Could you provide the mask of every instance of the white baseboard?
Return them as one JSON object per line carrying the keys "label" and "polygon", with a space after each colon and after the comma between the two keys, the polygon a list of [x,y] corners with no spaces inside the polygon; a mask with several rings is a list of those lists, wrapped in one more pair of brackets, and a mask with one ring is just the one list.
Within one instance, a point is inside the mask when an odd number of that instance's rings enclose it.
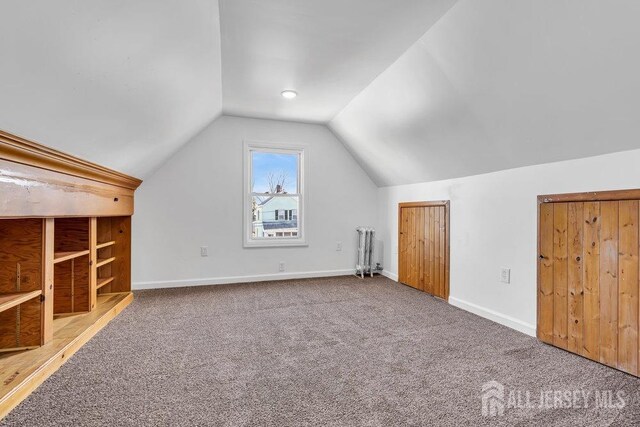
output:
{"label": "white baseboard", "polygon": [[384,276],[388,278],[397,282],[398,280],[398,275],[394,273],[390,272],[386,270],[384,270],[380,273]]}
{"label": "white baseboard", "polygon": [[514,318],[469,302],[464,301],[450,296],[449,301],[450,304],[464,310],[475,314],[516,330],[525,334],[535,337],[536,335],[536,328],[535,326]]}
{"label": "white baseboard", "polygon": [[304,272],[299,272],[281,273],[258,275],[219,277],[209,278],[160,281],[132,282],[132,290],[154,289],[199,286],[229,284],[238,283],[268,281],[294,279],[325,277],[353,275],[355,269],[345,269],[343,270],[331,270]]}
{"label": "white baseboard", "polygon": [[[452,305],[459,308],[495,322],[511,328],[528,335],[535,337],[536,335],[536,326],[522,321],[487,308],[450,296],[448,302]],[[398,275],[384,269],[381,274],[386,277],[397,282],[398,280]]]}

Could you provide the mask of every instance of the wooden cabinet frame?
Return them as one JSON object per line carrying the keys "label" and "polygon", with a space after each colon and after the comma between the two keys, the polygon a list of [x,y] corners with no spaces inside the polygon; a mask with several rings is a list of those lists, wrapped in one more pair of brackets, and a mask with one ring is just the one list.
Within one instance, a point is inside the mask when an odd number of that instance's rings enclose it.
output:
{"label": "wooden cabinet frame", "polygon": [[0,192],[2,199],[0,206],[0,217],[6,218],[47,217],[71,217],[129,216],[133,214],[133,194],[142,181],[92,163],[82,160],[8,133],[0,131]]}

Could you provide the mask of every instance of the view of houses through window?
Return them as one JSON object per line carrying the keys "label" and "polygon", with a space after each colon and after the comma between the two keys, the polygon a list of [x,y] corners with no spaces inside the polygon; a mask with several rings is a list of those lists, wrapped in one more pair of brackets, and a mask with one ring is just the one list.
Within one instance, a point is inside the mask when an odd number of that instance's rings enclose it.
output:
{"label": "view of houses through window", "polygon": [[297,238],[299,234],[298,214],[300,209],[300,194],[298,181],[300,161],[300,156],[298,152],[292,152],[251,150],[252,215],[252,239],[287,238]]}

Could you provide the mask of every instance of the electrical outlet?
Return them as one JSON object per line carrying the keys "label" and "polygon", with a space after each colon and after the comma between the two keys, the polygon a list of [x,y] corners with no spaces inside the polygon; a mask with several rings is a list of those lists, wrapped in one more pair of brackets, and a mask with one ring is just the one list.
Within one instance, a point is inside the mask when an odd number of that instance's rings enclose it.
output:
{"label": "electrical outlet", "polygon": [[510,270],[511,269],[502,267],[500,271],[500,281],[503,283],[509,284],[510,282]]}
{"label": "electrical outlet", "polygon": [[200,247],[201,257],[208,257],[208,247],[206,246]]}
{"label": "electrical outlet", "polygon": [[285,270],[285,264],[284,262],[280,262],[279,265],[279,270],[280,272],[284,272]]}
{"label": "electrical outlet", "polygon": [[342,242],[340,241],[339,240],[336,244],[336,251],[342,251]]}

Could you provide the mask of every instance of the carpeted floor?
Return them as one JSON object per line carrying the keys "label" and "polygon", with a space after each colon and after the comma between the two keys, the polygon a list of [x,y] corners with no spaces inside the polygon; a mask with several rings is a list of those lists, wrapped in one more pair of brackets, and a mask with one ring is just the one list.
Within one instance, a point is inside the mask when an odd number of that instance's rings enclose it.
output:
{"label": "carpeted floor", "polygon": [[[106,327],[0,424],[6,426],[173,426],[202,425],[223,426],[250,425],[271,426],[326,425],[340,426],[459,425],[631,425],[640,422],[640,380],[543,344],[530,337],[455,308],[422,293],[383,278],[361,280],[345,277],[320,279],[136,292],[134,303]],[[541,392],[584,390],[591,398],[575,401],[586,408],[512,408],[519,391],[520,404],[529,391],[532,406],[539,404]],[[505,386],[505,408],[503,416],[482,416],[481,385],[493,379]],[[613,395],[613,408],[602,407],[608,391],[624,393],[625,407],[619,410],[617,396]],[[553,394],[547,394],[551,406],[564,406],[562,398],[553,404]]]}

